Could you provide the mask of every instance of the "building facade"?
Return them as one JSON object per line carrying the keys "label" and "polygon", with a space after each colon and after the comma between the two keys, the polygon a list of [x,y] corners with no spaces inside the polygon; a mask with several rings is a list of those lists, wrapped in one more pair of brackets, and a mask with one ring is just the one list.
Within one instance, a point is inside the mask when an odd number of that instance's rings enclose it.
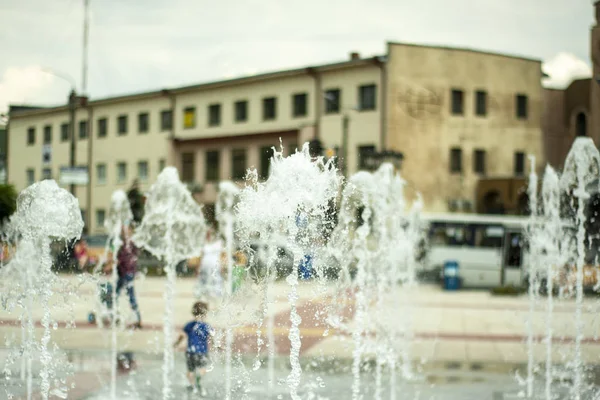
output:
{"label": "building facade", "polygon": [[[437,210],[486,211],[480,204],[484,198],[476,198],[477,186],[482,179],[520,177],[528,173],[527,155],[535,155],[538,168],[545,164],[542,155],[541,108],[542,92],[541,83],[542,73],[540,60],[454,48],[417,46],[407,44],[389,43],[387,66],[387,98],[388,108],[386,140],[390,148],[406,153],[402,168],[403,177],[422,194],[428,209]],[[494,189],[490,187],[481,197],[492,197],[496,191],[501,195],[503,184]]]}
{"label": "building facade", "polygon": [[597,147],[600,145],[600,9],[600,1],[594,2],[596,21],[591,30],[591,45],[590,54],[593,74],[591,78],[577,79],[571,82],[566,89],[543,89],[543,96],[544,102],[543,109],[543,118],[544,148],[545,156],[549,164],[560,171],[563,167],[566,157],[575,139],[580,136],[586,136],[593,139]]}
{"label": "building facade", "polygon": [[[351,174],[364,167],[367,156],[376,151],[393,150],[404,154],[402,173],[409,186],[423,195],[427,210],[453,210],[457,203],[474,210],[478,178],[524,175],[526,154],[536,154],[539,165],[543,165],[541,123],[541,70],[539,61],[470,50],[388,43],[387,55],[362,59],[355,52],[344,62],[132,95],[86,101],[78,106],[75,115],[75,164],[89,167],[89,183],[75,188],[90,233],[101,232],[113,190],[127,190],[136,178],[146,191],[165,165],[177,166],[183,181],[191,184],[197,199],[210,209],[216,198],[217,182],[228,178],[241,183],[248,168],[256,168],[260,176],[267,177],[272,146],[283,146],[284,155],[317,137],[329,154],[346,155],[347,174]],[[17,110],[11,113],[8,134],[8,180],[20,190],[37,180],[50,178],[59,179],[60,169],[70,164],[69,108],[65,107]]]}

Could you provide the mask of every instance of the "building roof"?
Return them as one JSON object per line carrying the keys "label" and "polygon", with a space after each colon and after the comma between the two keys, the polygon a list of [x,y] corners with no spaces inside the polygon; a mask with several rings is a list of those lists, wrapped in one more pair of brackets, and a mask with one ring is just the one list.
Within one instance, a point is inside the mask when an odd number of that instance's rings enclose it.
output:
{"label": "building roof", "polygon": [[[241,84],[266,81],[281,78],[313,74],[372,65],[378,66],[385,62],[385,56],[375,56],[370,58],[354,59],[346,61],[294,69],[270,72],[224,80],[215,81],[172,88],[143,92],[90,100],[87,102],[88,106],[94,106],[133,100],[139,100],[203,90],[217,89]],[[10,114],[12,118],[43,114],[60,111],[67,111],[67,104],[53,107],[23,106],[10,106]]]}
{"label": "building roof", "polygon": [[[386,56],[374,56],[376,57],[352,59],[340,62],[265,73],[254,75],[178,87],[115,96],[87,101],[88,106],[94,106],[136,100],[147,99],[189,92],[223,88],[240,84],[265,81],[280,78],[314,74],[344,69],[375,65],[379,66],[386,62]],[[513,58],[536,62],[541,64],[541,60],[513,55],[492,52],[468,48],[452,47],[448,46],[406,43],[389,41],[387,45],[398,45],[471,52],[490,55]],[[59,106],[50,107],[28,106],[10,106],[9,115],[14,118],[36,115],[41,115],[49,113],[67,111],[67,104]]]}
{"label": "building roof", "polygon": [[518,59],[540,63],[543,62],[539,59],[510,54],[477,49],[470,48],[466,47],[455,47],[443,45],[428,44],[424,44],[408,43],[400,42],[388,41],[388,45],[400,45],[405,46],[427,48],[445,50],[461,51],[477,53],[485,55],[488,55],[504,57]]}

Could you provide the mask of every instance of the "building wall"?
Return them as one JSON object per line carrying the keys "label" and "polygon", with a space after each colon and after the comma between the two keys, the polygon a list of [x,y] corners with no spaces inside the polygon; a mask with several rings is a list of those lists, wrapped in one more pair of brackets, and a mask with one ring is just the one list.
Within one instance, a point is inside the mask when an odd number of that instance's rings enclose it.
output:
{"label": "building wall", "polygon": [[561,168],[572,141],[568,139],[565,127],[565,96],[563,90],[549,89],[543,89],[544,102],[542,122],[542,126],[544,137],[544,150],[547,162],[555,168]]}
{"label": "building wall", "polygon": [[[351,120],[349,131],[349,173],[356,172],[358,158],[355,153],[357,146],[364,144],[379,146],[380,112],[382,104],[380,81],[381,69],[371,63],[357,61],[338,67],[324,69],[321,80],[321,90],[339,87],[342,91],[342,104],[340,113],[323,116],[319,125],[319,115],[324,106],[317,95],[317,81],[309,70],[265,78],[260,77],[202,87],[177,89],[167,92],[94,101],[89,102],[87,107],[77,109],[75,133],[77,139],[76,164],[83,165],[91,164],[90,176],[91,202],[87,201],[88,186],[77,186],[76,193],[82,209],[91,211],[91,232],[103,232],[96,218],[97,210],[108,212],[111,195],[117,189],[128,190],[134,179],[138,177],[138,161],[148,162],[148,180],[140,182],[141,191],[148,190],[157,177],[161,160],[167,165],[175,165],[181,171],[181,153],[195,152],[196,182],[204,189],[196,195],[201,202],[214,203],[216,196],[216,184],[205,182],[205,154],[207,150],[221,149],[220,174],[222,179],[231,179],[231,151],[233,147],[246,146],[248,168],[258,166],[260,149],[265,146],[279,146],[281,136],[286,153],[314,138],[317,133],[317,125],[326,147],[340,147],[342,139],[342,115],[349,114]],[[52,125],[52,178],[58,180],[60,167],[69,165],[70,141],[60,141],[60,124],[68,122],[68,111],[65,106],[57,108],[27,111],[11,115],[9,138],[9,180],[20,191],[27,186],[26,172],[28,168],[34,168],[36,181],[41,179],[44,166],[42,162],[43,130],[46,125]],[[376,83],[378,97],[375,111],[352,111],[358,103],[358,87],[363,84]],[[297,93],[307,93],[307,116],[294,117],[292,96]],[[263,121],[263,97],[277,97],[276,119]],[[234,119],[234,101],[248,100],[248,122],[236,123]],[[216,103],[221,104],[221,123],[217,126],[208,126],[208,105]],[[172,130],[161,131],[161,111],[174,109]],[[196,108],[195,128],[184,129],[184,109],[191,106]],[[141,112],[149,114],[149,131],[141,134],[138,129],[138,116]],[[127,134],[117,134],[117,122],[120,115],[126,115],[128,119]],[[79,139],[79,120],[92,120],[88,124],[89,134],[87,139]],[[117,180],[117,165],[120,161],[127,163],[127,178],[121,182]],[[107,118],[108,130],[106,137],[98,138],[98,119]],[[97,182],[97,164],[106,164],[106,183]],[[27,145],[27,129],[35,126],[37,139],[33,145]],[[91,161],[88,149],[91,142]]]}
{"label": "building wall", "polygon": [[[266,131],[281,131],[291,129],[298,129],[307,124],[314,124],[315,116],[315,109],[309,105],[314,104],[315,90],[314,78],[307,74],[305,75],[285,77],[277,79],[245,83],[208,90],[177,94],[176,99],[176,129],[175,136],[182,139],[199,138],[209,138],[236,135],[248,135]],[[307,115],[303,117],[294,117],[292,113],[293,109],[292,96],[297,93],[308,93],[308,104]],[[276,97],[276,119],[264,121],[262,104],[265,97]],[[240,100],[248,101],[248,120],[244,122],[235,122],[234,115],[234,103]],[[221,124],[217,126],[209,126],[208,110],[209,104],[221,104]],[[196,128],[188,129],[184,128],[184,110],[188,107],[196,107]]]}
{"label": "building wall", "polygon": [[[356,172],[358,167],[357,147],[363,145],[373,145],[380,148],[380,116],[382,104],[381,69],[374,65],[361,65],[342,69],[320,72],[321,97],[327,89],[341,89],[341,109],[339,113],[329,114],[324,113],[324,101],[317,98],[316,92],[317,84],[314,77],[308,74],[288,77],[261,82],[254,82],[200,92],[193,92],[177,95],[176,128],[175,137],[183,139],[224,137],[293,130],[304,130],[308,127],[315,127],[318,123],[320,110],[319,136],[326,148],[334,148],[342,145],[342,119],[344,115],[349,115],[348,143],[349,147],[348,158],[350,173]],[[359,104],[358,87],[365,84],[375,84],[377,88],[377,102],[376,109],[371,111],[357,111]],[[308,93],[308,111],[305,117],[294,117],[292,113],[293,109],[292,96],[297,93]],[[275,97],[277,101],[277,115],[274,121],[262,121],[262,100],[266,97]],[[248,122],[236,123],[234,119],[234,103],[239,100],[248,100]],[[208,126],[208,108],[209,104],[221,104],[221,125],[214,127]],[[192,129],[184,129],[184,110],[188,107],[196,107],[196,126]],[[314,138],[305,136],[300,138],[301,142]],[[279,140],[275,139],[272,145],[279,145]]]}
{"label": "building wall", "polygon": [[[92,191],[91,204],[87,202],[87,186],[76,186],[76,193],[81,209],[87,212],[88,208],[92,211],[92,232],[103,229],[96,224],[96,212],[99,208],[107,213],[112,193],[117,189],[128,190],[137,175],[137,162],[148,161],[148,179],[139,183],[142,190],[148,189],[159,173],[159,160],[167,158],[169,146],[169,132],[161,132],[159,120],[160,111],[170,105],[167,99],[156,98],[146,100],[117,103],[100,104],[77,110],[75,131],[76,143],[76,165],[88,165],[89,147],[91,141],[92,151],[90,182]],[[70,141],[61,141],[61,124],[68,123],[69,118],[67,110],[37,113],[32,115],[11,117],[9,135],[8,182],[15,184],[17,190],[23,190],[28,184],[26,174],[27,169],[33,168],[35,172],[35,181],[41,180],[43,168],[52,168],[52,178],[58,181],[60,167],[69,165]],[[43,137],[43,128],[48,125],[52,126],[51,163],[44,165],[42,161]],[[143,134],[139,133],[137,120],[139,112],[148,112],[150,121],[148,133]],[[128,130],[126,135],[117,135],[117,118],[121,115],[128,115]],[[97,121],[101,118],[107,118],[108,123],[107,137],[98,138]],[[117,179],[117,162],[127,162],[127,178],[120,183]],[[79,139],[79,121],[91,119],[92,123],[88,123],[88,139]],[[96,166],[101,163],[106,164],[106,183],[97,182]],[[36,130],[36,139],[33,145],[27,145],[27,129],[34,126]]]}
{"label": "building wall", "polygon": [[[323,114],[320,126],[320,137],[325,148],[334,148],[342,144],[342,120],[345,114],[348,118],[348,173],[351,174],[358,171],[359,160],[358,155],[358,146],[374,145],[377,150],[381,150],[381,115],[383,104],[381,70],[378,66],[373,65],[363,68],[356,68],[333,72],[326,72],[322,74],[322,91],[339,88],[341,92],[341,112],[334,114]],[[377,97],[375,110],[366,111],[360,110],[358,89],[361,85],[376,84]]]}
{"label": "building wall", "polygon": [[[279,149],[279,145],[274,146],[275,142],[279,143],[280,139],[283,146],[283,152],[284,156],[291,154],[300,146],[298,141],[299,131],[286,131],[278,133],[260,135],[256,137],[247,135],[243,135],[235,137],[229,137],[205,139],[194,139],[177,144],[177,153],[195,153],[195,169],[196,181],[201,183],[199,192],[195,194],[195,198],[201,203],[210,205],[215,203],[218,191],[218,182],[206,181],[206,152],[218,150],[220,153],[220,167],[219,177],[224,180],[231,180],[232,160],[231,152],[235,149],[246,149],[247,169],[256,169],[260,175],[261,150],[265,147],[275,147]],[[240,180],[234,180],[241,188],[245,182]]]}
{"label": "building wall", "polygon": [[[542,96],[541,81],[541,65],[538,61],[459,49],[408,45],[389,43],[388,48],[388,75],[387,148],[405,153],[401,172],[410,186],[421,192],[428,210],[443,211],[448,209],[448,202],[453,199],[466,199],[473,203],[479,175],[473,172],[473,150],[478,149],[486,150],[486,176],[512,176],[514,169],[514,153],[518,151],[536,155],[538,169],[544,164],[541,127]],[[464,114],[457,116],[451,114],[451,91],[454,87],[464,91]],[[462,149],[462,174],[450,173],[450,150],[454,146]],[[475,116],[475,90],[487,91],[487,116]],[[525,94],[528,99],[528,119],[516,119],[516,94]]]}
{"label": "building wall", "polygon": [[[592,136],[591,122],[590,95],[594,82],[588,78],[573,81],[565,90],[544,89],[543,127],[546,156],[549,164],[558,170],[562,169],[568,153],[577,135]],[[577,120],[579,115],[583,115],[585,121],[583,129],[579,128]],[[592,138],[598,143],[597,139]]]}

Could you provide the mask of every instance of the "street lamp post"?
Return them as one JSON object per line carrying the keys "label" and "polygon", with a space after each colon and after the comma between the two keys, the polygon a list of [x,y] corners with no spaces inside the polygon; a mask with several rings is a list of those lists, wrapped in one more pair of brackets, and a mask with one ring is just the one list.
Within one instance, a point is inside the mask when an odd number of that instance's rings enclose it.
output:
{"label": "street lamp post", "polygon": [[342,174],[345,178],[348,170],[348,159],[347,161],[348,153],[348,146],[349,124],[349,116],[345,113],[342,119]]}
{"label": "street lamp post", "polygon": [[[77,102],[77,97],[76,93],[74,89],[72,89],[69,95],[68,103],[69,109],[69,128],[70,148],[69,165],[72,171],[75,166],[76,158],[76,150],[75,127],[75,117]],[[70,193],[74,196],[76,196],[76,187],[74,183],[70,183]]]}

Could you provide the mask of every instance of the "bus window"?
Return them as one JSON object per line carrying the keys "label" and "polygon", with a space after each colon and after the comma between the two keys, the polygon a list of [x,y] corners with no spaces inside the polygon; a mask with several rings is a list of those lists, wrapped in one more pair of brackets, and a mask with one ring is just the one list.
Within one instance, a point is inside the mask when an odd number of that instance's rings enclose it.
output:
{"label": "bus window", "polygon": [[448,238],[447,236],[445,227],[441,226],[436,226],[434,225],[431,230],[430,235],[430,239],[429,241],[431,245],[436,246],[446,246],[448,243]]}
{"label": "bus window", "polygon": [[472,230],[470,227],[463,224],[453,224],[433,223],[430,233],[430,244],[433,246],[468,246],[472,245]]}
{"label": "bus window", "polygon": [[492,248],[500,248],[502,247],[504,232],[504,228],[501,226],[479,225],[475,225],[475,247]]}

